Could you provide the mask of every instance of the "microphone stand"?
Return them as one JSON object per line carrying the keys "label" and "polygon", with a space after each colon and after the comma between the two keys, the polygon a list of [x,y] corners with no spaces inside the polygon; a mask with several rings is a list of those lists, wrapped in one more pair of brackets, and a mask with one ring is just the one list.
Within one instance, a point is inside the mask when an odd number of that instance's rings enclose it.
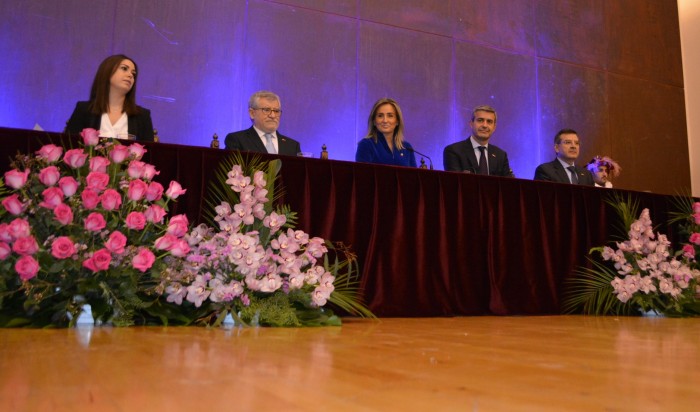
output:
{"label": "microphone stand", "polygon": [[[410,151],[423,157],[427,158],[430,164],[430,170],[433,170],[433,165],[432,161],[430,157],[424,154],[417,151],[411,147],[412,148],[409,148]],[[424,159],[421,158],[421,164],[420,168],[425,169],[425,163]]]}

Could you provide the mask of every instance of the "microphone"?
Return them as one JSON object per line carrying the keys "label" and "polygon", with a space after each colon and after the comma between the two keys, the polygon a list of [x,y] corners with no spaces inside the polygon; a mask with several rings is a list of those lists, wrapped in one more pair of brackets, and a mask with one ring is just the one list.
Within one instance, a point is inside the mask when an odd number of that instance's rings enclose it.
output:
{"label": "microphone", "polygon": [[413,148],[412,147],[408,147],[408,150],[414,153],[424,157],[427,158],[430,164],[430,170],[433,170],[433,165],[432,161],[430,157],[424,154],[419,152]]}

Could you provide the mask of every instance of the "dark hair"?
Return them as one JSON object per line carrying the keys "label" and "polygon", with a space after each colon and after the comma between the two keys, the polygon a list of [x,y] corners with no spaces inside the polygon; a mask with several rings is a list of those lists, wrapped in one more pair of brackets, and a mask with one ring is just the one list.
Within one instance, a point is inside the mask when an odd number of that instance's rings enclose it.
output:
{"label": "dark hair", "polygon": [[127,56],[122,54],[118,54],[110,56],[103,60],[99,66],[93,82],[90,94],[90,102],[89,106],[90,110],[93,114],[100,115],[107,112],[109,108],[109,97],[111,77],[116,71],[123,60],[128,60],[133,63],[136,72],[134,76],[134,82],[130,90],[126,95],[122,111],[129,116],[140,113],[135,101],[138,71],[138,67],[135,61]]}
{"label": "dark hair", "polygon": [[404,149],[404,136],[403,117],[402,112],[398,104],[394,99],[388,98],[382,98],[375,102],[368,118],[368,131],[365,138],[372,138],[376,143],[379,133],[377,128],[374,124],[374,119],[380,107],[386,104],[390,105],[394,108],[396,115],[397,125],[393,133],[393,140],[394,144],[397,149]]}
{"label": "dark hair", "polygon": [[558,145],[561,141],[561,135],[566,134],[573,134],[578,135],[578,134],[575,130],[571,129],[562,129],[555,135],[554,139],[554,143]]}

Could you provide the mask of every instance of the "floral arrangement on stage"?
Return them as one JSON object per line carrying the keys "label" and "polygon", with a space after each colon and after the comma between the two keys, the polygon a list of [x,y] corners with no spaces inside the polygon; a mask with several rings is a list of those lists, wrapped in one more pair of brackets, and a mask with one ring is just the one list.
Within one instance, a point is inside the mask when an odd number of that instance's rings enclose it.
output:
{"label": "floral arrangement on stage", "polygon": [[[349,313],[369,317],[374,316],[359,300],[355,259],[347,248],[294,229],[296,215],[285,207],[273,208],[275,193],[275,182],[281,164],[280,159],[262,163],[257,157],[246,164],[240,156],[234,154],[232,158],[222,163],[213,191],[214,195],[212,221],[215,227],[202,224],[194,228],[187,237],[192,248],[183,265],[165,277],[161,287],[167,297],[168,302],[200,308],[202,322],[218,325],[230,314],[236,323],[279,326],[340,325],[340,319],[323,306],[329,301]],[[332,263],[329,252],[333,255]]]}
{"label": "floral arrangement on stage", "polygon": [[652,313],[673,317],[700,316],[700,267],[698,263],[700,248],[700,202],[693,202],[692,198],[682,197],[676,202],[681,211],[673,214],[670,223],[680,224],[682,237],[687,240],[679,251],[674,252],[666,235],[654,232],[648,209],[644,209],[636,219],[638,205],[630,200],[617,197],[609,202],[618,212],[627,231],[627,240],[615,243],[613,247],[604,246],[591,249],[591,254],[598,253],[603,261],[591,260],[593,268],[580,269],[570,283],[570,292],[564,306],[566,312],[573,312],[581,308],[588,314],[639,314]]}
{"label": "floral arrangement on stage", "polygon": [[[166,221],[168,203],[186,192],[175,180],[166,189],[152,178],[159,174],[154,166],[141,161],[146,149],[138,143],[124,144],[117,140],[101,140],[95,129],[84,129],[80,146],[68,150],[52,144],[45,145],[32,156],[20,155],[13,162],[13,169],[5,173],[0,214],[0,326],[63,326],[74,325],[85,304],[90,304],[95,320],[120,325],[134,324],[138,312],[152,304],[153,298],[147,295],[159,282],[151,275],[171,264],[170,260],[186,256],[190,247],[184,239],[188,226],[186,215],[178,215]],[[167,250],[163,248],[164,238],[173,239]]]}
{"label": "floral arrangement on stage", "polygon": [[374,317],[360,300],[354,255],[344,247],[293,229],[296,215],[284,206],[274,207],[275,182],[280,165],[278,160],[269,162],[251,161],[247,166],[240,156],[222,164],[222,179],[213,187],[214,199],[210,200],[213,228],[203,224],[191,229],[186,215],[168,216],[168,204],[186,192],[177,181],[171,181],[167,189],[153,179],[160,171],[141,160],[147,149],[137,143],[125,144],[115,139],[100,139],[95,129],[84,129],[76,149],[47,144],[32,155],[18,155],[0,183],[0,327],[57,327],[74,326],[85,305],[90,305],[95,323],[122,326],[141,324],[220,325],[229,314],[237,323],[274,326],[339,325],[342,321],[325,307],[328,301],[350,314]]}

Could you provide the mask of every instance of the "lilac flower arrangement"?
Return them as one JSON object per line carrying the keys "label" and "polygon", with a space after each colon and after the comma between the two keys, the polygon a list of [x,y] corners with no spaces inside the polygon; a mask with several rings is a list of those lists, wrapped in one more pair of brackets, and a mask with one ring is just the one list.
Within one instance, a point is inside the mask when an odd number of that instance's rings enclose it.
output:
{"label": "lilac flower arrangement", "polygon": [[90,304],[95,321],[120,325],[134,324],[139,311],[152,305],[150,295],[160,281],[151,275],[172,264],[171,260],[184,258],[191,248],[184,238],[188,228],[187,216],[181,215],[166,220],[168,204],[186,192],[178,183],[172,180],[167,189],[153,179],[159,174],[154,166],[141,161],[146,149],[138,143],[124,144],[117,140],[102,140],[95,129],[84,129],[81,135],[80,147],[68,149],[51,144],[44,145],[33,155],[20,155],[13,161],[13,169],[5,173],[0,195],[2,207],[0,211],[0,326],[66,326],[74,324],[84,304]]}
{"label": "lilac flower arrangement", "polygon": [[[294,214],[284,208],[273,209],[274,183],[280,160],[274,160],[265,164],[253,161],[244,172],[242,159],[236,158],[227,164],[228,170],[220,180],[225,182],[225,188],[220,191],[220,203],[214,207],[213,228],[202,223],[185,236],[192,249],[181,266],[164,277],[159,289],[164,293],[167,301],[177,305],[190,305],[201,310],[201,321],[215,325],[220,324],[227,315],[231,315],[235,322],[244,325],[253,324],[271,326],[337,325],[341,320],[325,307],[330,300],[351,313],[367,316],[374,316],[357,300],[356,289],[347,279],[356,275],[350,265],[353,259],[329,261],[329,251],[338,252],[330,242],[293,228]],[[341,280],[344,288],[336,289],[335,281]]]}
{"label": "lilac flower arrangement", "polygon": [[662,313],[670,311],[680,311],[685,303],[695,301],[697,292],[696,288],[700,279],[700,271],[691,267],[695,257],[694,252],[691,257],[686,253],[672,254],[670,242],[664,234],[654,234],[648,208],[644,209],[638,219],[630,225],[629,239],[623,242],[618,242],[616,249],[606,246],[602,249],[602,259],[613,262],[618,275],[611,281],[613,293],[622,303],[633,301],[645,311],[653,310]]}
{"label": "lilac flower arrangement", "polygon": [[610,246],[596,247],[590,251],[600,253],[603,263],[591,259],[594,268],[581,268],[570,282],[571,290],[563,305],[566,312],[573,312],[582,307],[586,314],[637,314],[654,313],[667,316],[700,316],[700,268],[697,261],[700,242],[700,202],[676,201],[683,211],[674,213],[675,217],[669,221],[681,223],[681,233],[688,240],[679,251],[673,252],[671,243],[666,235],[654,232],[648,208],[643,209],[638,218],[632,221],[632,216],[636,216],[636,204],[628,199],[614,199],[608,203],[616,208],[628,228],[627,239]]}

